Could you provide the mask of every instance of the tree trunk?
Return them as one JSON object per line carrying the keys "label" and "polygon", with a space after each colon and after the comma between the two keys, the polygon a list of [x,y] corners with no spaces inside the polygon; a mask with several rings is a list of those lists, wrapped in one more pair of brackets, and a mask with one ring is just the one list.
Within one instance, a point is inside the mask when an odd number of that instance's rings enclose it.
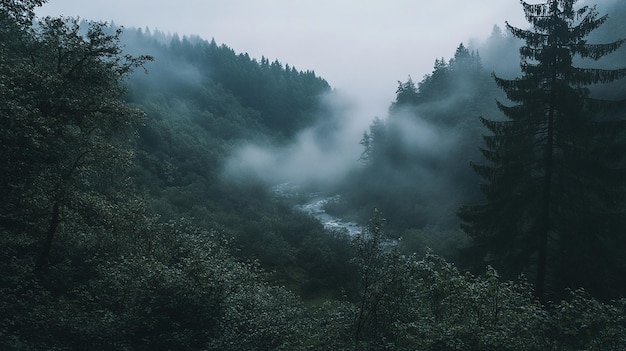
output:
{"label": "tree trunk", "polygon": [[550,227],[550,212],[552,197],[553,160],[554,148],[554,124],[556,97],[557,67],[556,53],[553,61],[553,65],[551,81],[551,90],[550,103],[548,115],[547,138],[545,152],[545,170],[542,194],[541,212],[538,231],[538,249],[537,272],[535,287],[537,295],[541,302],[546,302],[546,280],[548,247],[548,242]]}
{"label": "tree trunk", "polygon": [[46,238],[40,254],[37,260],[35,270],[39,273],[48,262],[55,234],[60,223],[60,205],[58,200],[54,203],[52,215],[46,235]]}

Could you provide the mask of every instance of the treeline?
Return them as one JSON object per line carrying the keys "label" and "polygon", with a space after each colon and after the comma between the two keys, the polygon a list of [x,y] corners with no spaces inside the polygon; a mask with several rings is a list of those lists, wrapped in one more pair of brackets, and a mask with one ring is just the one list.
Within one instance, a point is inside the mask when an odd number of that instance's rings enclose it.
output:
{"label": "treeline", "polygon": [[245,261],[258,261],[263,268],[273,273],[272,280],[312,298],[321,295],[340,296],[346,288],[343,283],[348,281],[345,265],[349,259],[344,253],[348,244],[345,238],[328,234],[319,222],[293,209],[292,205],[279,200],[263,184],[252,179],[237,181],[235,176],[223,174],[224,165],[237,147],[253,142],[263,145],[281,145],[292,139],[297,131],[326,118],[320,111],[321,97],[330,91],[328,83],[310,71],[303,72],[289,66],[263,59],[259,62],[243,54],[237,54],[230,48],[195,37],[181,38],[138,30],[128,30],[121,37],[121,43],[135,51],[148,53],[156,59],[146,64],[147,74],[139,70],[130,77],[126,101],[145,112],[145,119],[137,128],[137,138],[132,142],[136,160],[130,172],[136,184],[146,196],[149,208],[163,221],[185,218],[200,227],[209,230],[217,229],[227,237],[232,238],[239,258]]}
{"label": "treeline", "polygon": [[[488,53],[486,66],[479,53],[460,44],[451,60],[437,59],[433,71],[416,84],[412,79],[399,83],[395,101],[391,105],[386,120],[376,119],[363,136],[363,166],[340,188],[341,200],[328,206],[328,210],[363,221],[374,207],[380,209],[389,221],[391,231],[405,252],[419,252],[428,246],[467,269],[492,265],[510,280],[523,273],[535,280],[538,295],[562,296],[566,287],[583,287],[606,299],[622,296],[626,282],[623,278],[621,252],[624,248],[624,133],[624,68],[620,66],[626,53],[616,29],[623,29],[619,15],[624,13],[624,5],[615,3],[610,6],[611,16],[600,16],[594,6],[583,6],[574,12],[576,1],[548,1],[543,4],[529,5],[523,2],[523,8],[533,28],[526,30],[507,26],[507,36],[495,26],[492,36],[480,47]],[[492,55],[507,56],[512,49],[522,54],[519,68],[503,67]],[[571,37],[562,36],[557,27],[567,31]],[[493,75],[486,67],[501,69]]]}
{"label": "treeline", "polygon": [[[625,301],[602,303],[580,290],[571,292],[564,301],[541,305],[526,282],[501,280],[493,269],[476,276],[463,273],[432,252],[422,257],[401,253],[402,247],[390,247],[384,219],[375,210],[366,231],[355,238],[324,230],[320,223],[293,210],[259,185],[225,182],[219,171],[232,146],[252,139],[281,144],[299,128],[315,121],[317,96],[329,87],[312,73],[252,60],[223,47],[199,40],[160,41],[159,37],[136,31],[125,34],[100,23],[82,24],[73,19],[35,18],[33,10],[44,1],[0,1],[0,115],[0,273],[0,348],[10,350],[128,349],[133,350],[197,349],[216,350],[381,350],[448,349],[581,350],[585,349],[620,350],[626,342]],[[269,111],[289,105],[279,101],[272,108],[245,100],[246,88],[220,79],[241,73],[218,72],[209,56],[222,55],[233,71],[267,72],[275,72],[262,93],[280,100],[281,89],[300,90],[304,100],[285,129],[273,130]],[[132,45],[133,50],[146,46],[145,54],[128,55],[121,48]],[[189,56],[181,56],[173,48],[180,42]]]}
{"label": "treeline", "polygon": [[299,130],[313,125],[321,116],[317,113],[320,95],[330,91],[330,87],[325,80],[317,76],[314,71],[301,71],[290,65],[262,57],[260,61],[250,58],[248,54],[238,54],[225,45],[217,45],[215,40],[207,41],[195,36],[181,38],[177,35],[165,35],[157,31],[153,33],[148,29],[128,29],[122,38],[124,44],[134,52],[156,56],[160,59],[146,67],[153,73],[146,76],[136,75],[132,81],[134,88],[130,93],[136,93],[138,98],[147,98],[141,94],[157,91],[175,92],[178,87],[186,89],[178,94],[185,96],[199,108],[212,112],[219,107],[207,102],[204,96],[195,96],[195,101],[192,94],[199,94],[197,87],[210,85],[213,89],[221,88],[231,95],[243,108],[252,110],[259,114],[256,118],[243,118],[257,121],[258,126],[247,126],[239,129],[252,129],[265,128],[260,132],[277,137],[290,138]]}
{"label": "treeline", "polygon": [[410,76],[406,82],[398,82],[395,101],[390,105],[388,118],[382,119],[376,118],[361,140],[363,146],[362,165],[339,189],[341,196],[339,201],[328,206],[327,210],[346,216],[352,216],[359,221],[364,221],[375,208],[379,209],[389,221],[389,228],[395,237],[402,238],[402,244],[407,252],[422,252],[427,246],[449,259],[458,260],[459,249],[468,244],[468,239],[459,229],[459,222],[455,214],[460,205],[481,198],[478,187],[479,179],[469,166],[469,161],[479,159],[481,136],[485,131],[477,117],[483,114],[500,116],[493,101],[503,96],[488,72],[483,66],[480,54],[460,44],[457,48],[454,57],[449,60],[443,58],[435,60],[433,71],[417,83]]}

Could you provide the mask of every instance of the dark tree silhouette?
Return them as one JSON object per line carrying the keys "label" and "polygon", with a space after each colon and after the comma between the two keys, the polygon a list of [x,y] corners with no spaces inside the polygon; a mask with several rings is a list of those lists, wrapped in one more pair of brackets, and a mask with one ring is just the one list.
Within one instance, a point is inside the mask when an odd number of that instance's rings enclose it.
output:
{"label": "dark tree silhouette", "polygon": [[481,120],[492,134],[484,137],[486,147],[481,151],[489,163],[485,165],[472,164],[473,169],[487,181],[482,187],[486,203],[462,207],[459,212],[463,229],[473,237],[481,260],[494,265],[510,275],[525,273],[534,277],[536,292],[540,298],[555,297],[566,287],[584,287],[604,297],[617,295],[626,286],[623,278],[623,260],[616,249],[623,246],[624,210],[622,204],[624,192],[624,171],[619,162],[623,154],[619,141],[622,121],[599,122],[600,112],[605,111],[610,103],[591,99],[586,86],[611,82],[626,76],[626,69],[610,70],[574,67],[573,57],[596,60],[618,49],[624,40],[606,44],[588,44],[585,37],[605,22],[607,16],[599,17],[595,7],[584,6],[575,10],[576,0],[551,0],[541,4],[531,4],[521,1],[527,19],[533,27],[528,31],[506,24],[512,35],[525,41],[525,45],[520,49],[522,77],[511,80],[494,77],[514,106],[498,102],[498,107],[509,119],[505,121]]}

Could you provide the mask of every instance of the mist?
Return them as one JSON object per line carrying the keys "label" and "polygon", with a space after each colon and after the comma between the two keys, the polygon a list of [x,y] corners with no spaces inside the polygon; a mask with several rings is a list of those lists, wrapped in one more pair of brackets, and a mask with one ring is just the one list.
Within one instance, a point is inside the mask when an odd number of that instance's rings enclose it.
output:
{"label": "mist", "polygon": [[[445,227],[457,227],[456,211],[460,205],[480,201],[482,197],[479,190],[480,179],[470,167],[470,162],[484,162],[479,150],[486,130],[479,121],[479,117],[495,120],[505,118],[496,107],[496,100],[506,103],[506,98],[500,89],[496,87],[491,74],[510,79],[520,75],[519,48],[524,44],[514,37],[502,26],[494,24],[490,35],[484,39],[468,38],[466,47],[480,59],[480,73],[454,71],[453,57],[443,58],[452,74],[443,87],[429,87],[429,79],[433,78],[435,70],[416,81],[421,100],[415,105],[398,107],[393,100],[387,101],[387,113],[383,115],[374,114],[375,108],[362,103],[362,98],[350,98],[337,91],[320,98],[322,122],[300,132],[295,139],[286,144],[251,143],[239,146],[226,162],[224,174],[228,179],[246,180],[257,179],[269,185],[284,183],[310,183],[342,194],[344,208],[340,213],[360,212],[362,220],[374,208],[384,209],[389,220],[407,226],[422,226],[433,224]],[[611,11],[607,25],[591,38],[602,43],[620,36],[611,29],[621,26],[618,2],[607,0],[597,6],[601,14]],[[375,138],[376,153],[364,160],[365,147],[361,143],[365,132]],[[613,58],[598,64],[609,66],[617,64]],[[424,98],[425,94],[435,94],[436,98]],[[525,28],[529,24],[510,23]]]}
{"label": "mist", "polygon": [[[494,24],[490,35],[482,39],[470,38],[465,46],[480,62],[480,71],[464,71],[454,65],[455,56],[440,57],[447,67],[449,77],[435,84],[437,69],[415,80],[420,101],[408,106],[401,106],[391,98],[382,109],[375,91],[364,93],[362,89],[332,89],[317,97],[310,121],[292,135],[267,138],[239,136],[224,152],[219,163],[221,179],[238,184],[260,182],[267,187],[285,183],[312,185],[319,189],[342,194],[345,208],[352,207],[364,217],[374,208],[387,209],[385,214],[391,221],[403,222],[405,226],[421,227],[431,224],[454,228],[457,224],[455,213],[461,204],[481,200],[478,185],[481,181],[468,164],[481,161],[480,149],[485,131],[478,118],[498,119],[503,118],[495,103],[496,99],[505,101],[504,95],[494,84],[491,72],[504,79],[519,76],[519,47],[523,44],[500,26]],[[179,86],[200,86],[204,79],[214,79],[209,65],[198,68],[198,63],[180,59],[172,45],[166,55],[140,47],[129,37],[126,46],[137,52],[156,55],[158,60],[148,66],[151,78],[145,78],[152,84],[169,85],[169,90]],[[613,28],[621,28],[619,2],[606,1],[597,7],[600,13],[612,11],[605,29],[592,39],[598,41],[617,38]],[[364,133],[372,133],[377,123],[385,132],[386,136],[376,135],[380,154],[367,158],[362,144]],[[389,77],[380,86],[406,80],[417,67],[397,77]],[[151,36],[161,37],[161,43],[181,39],[157,32]],[[198,101],[173,101],[181,111]],[[437,56],[426,50],[420,54],[434,61]],[[237,96],[235,100],[247,109],[245,96]],[[260,134],[273,132],[271,123],[268,130],[263,130],[268,125],[260,125]],[[396,90],[390,88],[386,95],[398,98]],[[617,64],[614,60],[600,64]],[[135,84],[141,83],[143,79],[136,79]],[[454,53],[455,44],[448,51]]]}
{"label": "mist", "polygon": [[[228,156],[223,172],[223,178],[240,183],[259,181],[269,186],[285,183],[313,185],[318,189],[340,193],[343,208],[340,214],[366,219],[376,207],[381,209],[390,222],[403,226],[414,226],[436,225],[449,228],[457,226],[455,212],[462,203],[478,200],[478,178],[468,164],[480,158],[479,148],[484,130],[477,117],[501,118],[494,99],[504,97],[496,88],[489,72],[497,70],[511,75],[519,69],[517,60],[500,61],[502,50],[513,51],[512,56],[517,54],[519,43],[500,31],[494,30],[493,34],[470,50],[486,52],[479,57],[487,68],[464,68],[462,62],[453,63],[453,58],[444,58],[451,78],[439,78],[434,71],[422,79],[417,93],[434,95],[420,99],[419,104],[403,106],[388,100],[386,115],[380,116],[374,115],[369,108],[358,103],[358,99],[336,90],[319,98],[319,123],[303,130],[292,140],[284,144],[253,142],[240,145]],[[374,149],[370,155],[363,143],[364,135],[372,137]],[[439,88],[427,84],[442,84]]]}
{"label": "mist", "polygon": [[261,181],[269,186],[284,183],[294,183],[330,187],[344,181],[346,176],[355,168],[360,166],[360,157],[363,151],[359,141],[363,133],[371,122],[371,119],[364,118],[364,112],[352,97],[336,90],[319,97],[318,123],[301,131],[291,140],[283,144],[257,142],[241,145],[235,149],[225,164],[223,173],[225,178],[238,181]]}

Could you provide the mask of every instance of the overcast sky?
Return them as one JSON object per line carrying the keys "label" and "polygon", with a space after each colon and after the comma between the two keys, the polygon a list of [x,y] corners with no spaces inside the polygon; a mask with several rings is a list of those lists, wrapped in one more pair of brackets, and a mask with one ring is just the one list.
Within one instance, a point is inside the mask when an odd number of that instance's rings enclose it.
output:
{"label": "overcast sky", "polygon": [[225,44],[238,52],[246,52],[256,59],[263,55],[271,60],[277,59],[301,70],[313,70],[320,76],[328,80],[332,87],[350,95],[370,119],[375,116],[384,117],[389,104],[394,98],[398,80],[405,81],[410,74],[417,82],[426,74],[431,72],[435,58],[442,57],[449,59],[460,42],[468,43],[470,39],[482,40],[489,36],[495,23],[503,27],[505,20],[516,26],[526,27],[521,6],[518,0],[285,0],[186,0],[166,1],[144,0],[52,0],[37,12],[41,15],[61,15],[93,20],[113,21],[119,25],[154,29],[181,35],[196,34],[208,40],[214,38],[218,44]]}

